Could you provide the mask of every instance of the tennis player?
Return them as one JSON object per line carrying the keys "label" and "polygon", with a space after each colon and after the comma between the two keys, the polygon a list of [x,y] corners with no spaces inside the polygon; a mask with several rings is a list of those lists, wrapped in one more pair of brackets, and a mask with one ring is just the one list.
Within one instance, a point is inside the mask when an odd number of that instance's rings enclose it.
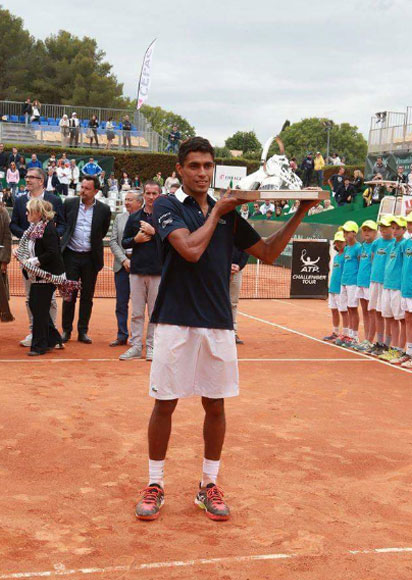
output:
{"label": "tennis player", "polygon": [[217,202],[207,194],[214,171],[214,149],[206,138],[194,137],[184,142],[180,147],[176,167],[182,179],[182,187],[172,195],[159,197],[153,205],[153,223],[163,242],[164,260],[160,286],[151,321],[156,324],[150,382],[150,395],[156,399],[148,428],[149,452],[149,483],[136,507],[136,514],[139,519],[155,520],[164,501],[164,465],[171,429],[172,415],[180,398],[200,395],[205,413],[203,429],[204,443],[203,473],[195,502],[213,520],[228,520],[229,509],[223,498],[223,493],[216,484],[225,432],[224,399],[238,395],[238,367],[229,291],[233,246],[243,250],[271,265],[285,247],[308,210],[318,202],[304,201],[293,216],[281,229],[263,241],[256,231],[234,209],[243,202],[226,195]]}

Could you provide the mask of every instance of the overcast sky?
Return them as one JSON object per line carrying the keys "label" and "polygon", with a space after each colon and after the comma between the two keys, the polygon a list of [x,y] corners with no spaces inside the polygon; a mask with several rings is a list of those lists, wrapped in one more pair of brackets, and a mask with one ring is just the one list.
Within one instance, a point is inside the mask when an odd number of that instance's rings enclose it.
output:
{"label": "overcast sky", "polygon": [[261,142],[279,131],[285,119],[295,122],[310,116],[328,117],[337,122],[346,121],[358,126],[367,137],[371,114],[385,110],[403,110],[412,103],[411,84],[411,46],[412,4],[411,0],[208,0],[201,2],[186,0],[156,0],[147,2],[128,0],[103,0],[88,2],[81,0],[50,1],[42,0],[22,0],[12,2],[3,0],[3,6],[24,19],[25,26],[38,39],[65,29],[76,35],[95,37],[119,81],[123,83],[125,94],[135,98],[138,77],[145,49],[154,37],[158,38],[154,56],[152,83],[148,104],[171,110],[185,117],[196,129],[197,133],[220,145],[237,130],[255,130]]}

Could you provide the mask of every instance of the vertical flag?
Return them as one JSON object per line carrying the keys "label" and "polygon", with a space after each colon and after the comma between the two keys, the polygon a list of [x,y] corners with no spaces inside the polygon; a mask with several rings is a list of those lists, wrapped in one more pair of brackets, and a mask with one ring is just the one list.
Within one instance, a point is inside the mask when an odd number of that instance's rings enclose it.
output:
{"label": "vertical flag", "polygon": [[152,59],[154,47],[157,39],[154,39],[146,51],[144,58],[138,85],[137,106],[138,111],[147,99],[150,86],[151,79],[151,75]]}

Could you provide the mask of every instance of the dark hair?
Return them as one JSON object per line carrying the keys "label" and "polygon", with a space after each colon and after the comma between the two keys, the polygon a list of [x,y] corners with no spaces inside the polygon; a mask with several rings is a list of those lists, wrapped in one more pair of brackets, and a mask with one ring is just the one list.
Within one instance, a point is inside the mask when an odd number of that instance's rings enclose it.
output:
{"label": "dark hair", "polygon": [[83,175],[82,181],[84,180],[88,181],[92,181],[94,185],[94,189],[97,190],[101,189],[100,188],[100,183],[98,177],[94,175],[85,175],[84,177]]}
{"label": "dark hair", "polygon": [[162,188],[158,182],[153,180],[148,180],[144,183],[143,190],[143,194],[146,190],[146,187],[149,186],[154,186],[158,187],[159,192],[161,195],[162,191]]}
{"label": "dark hair", "polygon": [[46,182],[46,178],[47,178],[45,171],[42,168],[36,167],[32,168],[29,168],[28,171],[33,171],[37,173],[37,176],[42,178],[43,180],[43,186]]}
{"label": "dark hair", "polygon": [[179,149],[178,156],[178,160],[179,164],[183,166],[185,160],[189,153],[194,152],[210,153],[214,161],[215,153],[213,147],[207,139],[200,137],[192,137],[182,142]]}

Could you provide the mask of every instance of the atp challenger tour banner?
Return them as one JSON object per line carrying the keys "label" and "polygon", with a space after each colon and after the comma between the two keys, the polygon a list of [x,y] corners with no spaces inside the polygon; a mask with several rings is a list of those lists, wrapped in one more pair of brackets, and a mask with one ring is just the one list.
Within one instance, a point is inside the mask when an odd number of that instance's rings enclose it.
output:
{"label": "atp challenger tour banner", "polygon": [[329,263],[330,259],[329,252],[329,242],[326,240],[294,240],[292,247],[292,260],[291,279],[290,298],[326,298],[328,294],[328,283]]}

